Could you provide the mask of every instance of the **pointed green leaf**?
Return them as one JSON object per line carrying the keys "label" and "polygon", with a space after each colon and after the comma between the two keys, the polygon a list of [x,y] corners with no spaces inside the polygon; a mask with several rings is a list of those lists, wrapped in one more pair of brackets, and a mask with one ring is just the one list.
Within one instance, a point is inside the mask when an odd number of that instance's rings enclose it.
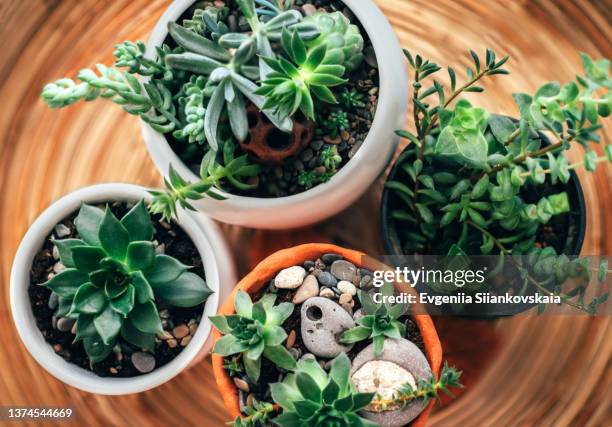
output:
{"label": "pointed green leaf", "polygon": [[131,271],[140,270],[145,270],[151,268],[155,262],[155,244],[147,241],[138,241],[136,242],[132,241],[127,248],[127,256],[126,260]]}
{"label": "pointed green leaf", "polygon": [[141,271],[138,271],[131,274],[132,284],[135,289],[135,296],[136,300],[139,304],[143,304],[147,302],[155,299],[153,290],[151,286]]}
{"label": "pointed green leaf", "polygon": [[150,301],[144,304],[136,304],[129,315],[129,319],[136,328],[142,332],[153,334],[163,333],[161,322],[157,308],[153,301]]}
{"label": "pointed green leaf", "polygon": [[305,399],[310,400],[314,402],[321,402],[321,390],[318,385],[313,378],[306,374],[302,372],[298,372],[296,375],[296,384],[298,389],[302,395]]}
{"label": "pointed green leaf", "polygon": [[99,246],[100,242],[98,235],[98,231],[104,215],[104,211],[94,206],[82,204],[77,217],[75,220],[77,231],[81,239],[90,245]]}
{"label": "pointed green leaf", "polygon": [[52,279],[41,285],[49,288],[60,297],[73,298],[80,286],[89,280],[88,276],[83,272],[73,269],[66,269],[53,277]]}
{"label": "pointed green leaf", "polygon": [[137,204],[121,219],[121,223],[128,232],[131,241],[148,241],[152,240],[154,232],[154,228],[151,222],[151,219],[143,200],[142,200]]}
{"label": "pointed green leaf", "polygon": [[84,246],[85,242],[79,239],[65,239],[61,240],[53,240],[53,244],[57,247],[59,254],[60,258],[60,262],[67,268],[71,268],[75,267],[74,262],[72,257],[72,253],[71,248],[77,246]]}
{"label": "pointed green leaf", "polygon": [[150,334],[144,333],[135,328],[129,320],[123,322],[121,330],[121,336],[129,343],[141,349],[147,350],[153,352],[155,349],[155,334]]}
{"label": "pointed green leaf", "polygon": [[90,360],[91,364],[98,363],[106,359],[112,350],[113,345],[106,345],[103,341],[98,335],[94,337],[90,337],[83,339],[83,344],[86,352]]}
{"label": "pointed green leaf", "polygon": [[128,284],[127,291],[118,297],[110,301],[110,304],[113,309],[124,317],[126,317],[132,310],[135,304],[135,289],[132,284]]}
{"label": "pointed green leaf", "polygon": [[103,312],[94,318],[94,324],[97,331],[105,345],[110,345],[119,333],[123,322],[123,320],[121,316],[108,305]]}
{"label": "pointed green leaf", "polygon": [[163,284],[159,284],[155,286],[155,293],[162,299],[169,304],[176,307],[186,307],[184,308],[194,307],[206,301],[213,292],[208,287],[203,279],[197,274],[189,272],[185,272],[174,281]]}
{"label": "pointed green leaf", "polygon": [[97,314],[103,311],[107,304],[107,298],[103,290],[90,283],[80,286],[74,297],[72,311],[84,314]]}
{"label": "pointed green leaf", "polygon": [[165,255],[156,255],[154,266],[145,272],[145,276],[154,290],[159,285],[163,285],[171,282],[177,279],[182,274],[190,268],[172,257]]}
{"label": "pointed green leaf", "polygon": [[105,251],[112,257],[119,260],[125,259],[127,248],[130,240],[128,232],[125,228],[114,215],[108,207],[105,212],[98,231],[98,238]]}
{"label": "pointed green leaf", "polygon": [[296,368],[296,362],[291,353],[283,346],[279,345],[280,346],[268,347],[265,348],[263,354],[267,359],[271,361],[278,366],[284,369],[291,370]]}
{"label": "pointed green leaf", "polygon": [[100,248],[93,246],[75,246],[71,248],[74,265],[78,270],[85,272],[92,272],[100,269],[100,261],[108,255]]}

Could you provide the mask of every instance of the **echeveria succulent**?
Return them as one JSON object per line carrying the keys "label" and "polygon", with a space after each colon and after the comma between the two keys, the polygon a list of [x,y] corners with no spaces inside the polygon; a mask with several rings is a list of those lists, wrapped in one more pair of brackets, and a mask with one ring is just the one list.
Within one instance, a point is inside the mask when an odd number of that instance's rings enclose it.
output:
{"label": "echeveria succulent", "polygon": [[308,43],[309,47],[314,47],[322,45],[327,46],[327,55],[329,58],[333,57],[335,62],[339,61],[349,71],[355,70],[362,62],[364,58],[363,52],[364,44],[364,40],[359,29],[356,25],[350,23],[349,19],[342,13],[338,11],[331,13],[318,13],[304,19],[297,27],[304,26],[315,27],[319,32],[319,36]]}
{"label": "echeveria succulent", "polygon": [[254,304],[249,295],[243,291],[239,291],[236,295],[234,302],[236,314],[227,316],[216,316],[209,318],[219,331],[225,335],[216,342],[213,352],[224,357],[242,353],[244,366],[248,377],[254,382],[259,379],[262,356],[284,369],[294,369],[296,365],[295,359],[282,344],[287,339],[287,334],[281,326],[293,312],[294,305],[286,302],[275,306],[276,294],[267,294]]}
{"label": "echeveria succulent", "polygon": [[[341,342],[346,343],[353,343],[369,339],[373,340],[375,357],[381,356],[384,348],[384,342],[386,338],[397,339],[405,337],[406,333],[406,329],[405,325],[397,320],[400,317],[405,314],[408,307],[407,304],[393,304],[385,303],[377,304],[367,292],[359,291],[359,297],[365,315],[357,320],[357,326],[344,332],[341,338]],[[381,290],[382,296],[390,296],[394,295],[394,286],[388,283],[382,286]]]}
{"label": "echeveria succulent", "polygon": [[288,58],[265,58],[266,62],[273,70],[262,83],[262,87],[255,92],[266,97],[266,101],[263,107],[275,109],[282,117],[290,117],[300,109],[305,116],[313,120],[315,119],[314,104],[313,96],[324,102],[337,104],[336,97],[329,88],[344,84],[346,80],[342,78],[346,68],[341,65],[343,56],[327,55],[327,46],[323,45],[308,49],[296,30],[291,32],[285,29],[282,36],[282,46]]}
{"label": "echeveria succulent", "polygon": [[282,407],[283,413],[272,420],[276,424],[282,426],[334,426],[338,427],[361,426],[375,426],[378,425],[359,416],[358,412],[370,404],[374,397],[374,393],[358,393],[350,379],[351,362],[343,352],[333,360],[329,374],[314,360],[299,360],[295,372],[288,374],[281,383],[275,383],[270,386],[272,397],[276,403]]}
{"label": "echeveria succulent", "polygon": [[193,307],[205,301],[211,293],[204,280],[196,274],[188,271],[190,267],[169,256],[156,254],[156,245],[153,241],[154,229],[145,204],[141,201],[119,220],[107,206],[105,211],[94,206],[83,204],[75,221],[79,238],[52,241],[58,250],[61,263],[67,268],[42,285],[58,295],[59,305],[55,316],[76,319],[76,341],[82,341],[92,364],[108,357],[119,336],[136,347],[153,350],[155,335],[164,333],[156,304],[157,297],[173,307]]}

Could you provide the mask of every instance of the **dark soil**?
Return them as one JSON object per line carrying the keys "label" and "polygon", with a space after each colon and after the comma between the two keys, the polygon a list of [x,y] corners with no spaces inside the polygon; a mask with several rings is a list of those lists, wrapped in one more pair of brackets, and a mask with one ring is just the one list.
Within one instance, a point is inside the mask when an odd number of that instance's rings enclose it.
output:
{"label": "dark soil", "polygon": [[[255,385],[242,373],[237,376],[249,383],[251,393],[257,401],[271,401],[269,387],[271,383],[281,382],[287,373],[266,359],[262,357],[262,367],[259,381]],[[300,357],[310,352],[303,343],[301,336],[301,304],[296,304],[292,314],[282,326],[288,335],[293,329],[296,333],[296,341],[291,351],[297,350]],[[404,315],[399,320],[406,325],[406,334],[405,338],[413,342],[425,354],[425,348],[421,334],[415,322],[409,315]],[[292,301],[297,289],[290,290],[280,289],[273,286],[273,280],[257,295],[251,296],[254,302],[258,300],[264,295],[271,292],[277,295],[276,304]],[[352,361],[359,352],[372,343],[371,338],[354,344],[353,348],[346,354]],[[314,264],[324,272],[330,269],[319,259],[305,262],[303,266],[308,271]],[[362,307],[358,298],[354,297],[353,313]],[[240,391],[241,405],[245,404],[247,396]],[[329,359],[317,358],[323,368]],[[226,358],[225,362],[229,362],[236,356]],[[361,269],[363,274],[368,270]],[[236,375],[230,372],[231,377]],[[335,299],[337,303],[338,294]]]}
{"label": "dark soil", "polygon": [[[53,231],[47,238],[42,248],[35,256],[30,276],[30,285],[28,291],[37,326],[48,343],[53,346],[56,352],[66,360],[85,369],[90,370],[102,377],[112,376],[117,377],[131,377],[142,375],[130,361],[130,354],[141,351],[119,337],[114,351],[103,361],[92,366],[81,342],[73,344],[74,335],[70,331],[62,332],[55,327],[54,309],[48,308],[51,292],[48,288],[38,285],[46,282],[58,260],[54,258],[51,239],[58,236]],[[204,272],[202,260],[198,251],[189,237],[178,225],[162,221],[160,216],[153,215],[152,220],[155,230],[154,239],[161,245],[165,245],[165,253],[188,265],[193,266],[192,272],[204,278]],[[203,311],[203,303],[190,309],[170,307],[160,300],[156,300],[157,306],[160,312],[164,329],[170,333],[175,326],[187,323],[192,320],[199,324]],[[183,349],[180,344],[171,349],[166,342],[157,339],[154,356],[156,360],[156,368],[165,365],[175,358]],[[79,238],[73,221],[78,214],[78,210],[60,222],[70,230],[70,234],[60,238]],[[127,204],[115,202],[111,206],[112,212],[119,218],[129,211]]]}
{"label": "dark soil", "polygon": [[[312,143],[295,156],[287,159],[280,165],[263,165],[263,170],[258,176],[250,179],[249,184],[257,184],[256,189],[245,191],[237,189],[228,184],[224,188],[230,193],[243,196],[263,198],[275,198],[289,196],[303,192],[329,179],[338,171],[327,170],[323,164],[322,153],[327,147],[336,146],[342,161],[337,170],[341,169],[355,154],[367,136],[375,115],[378,99],[379,77],[370,39],[360,23],[343,3],[337,0],[321,0],[311,1],[297,0],[294,7],[301,12],[304,4],[309,3],[330,12],[340,11],[359,27],[364,38],[365,46],[364,52],[370,60],[363,62],[361,67],[346,76],[348,83],[343,87],[349,90],[353,89],[364,96],[365,108],[346,108],[315,101],[315,110],[318,114],[317,125]],[[205,153],[203,146],[178,140],[168,133],[166,137],[171,147],[184,162],[198,175],[202,158]],[[334,111],[346,111],[351,126],[343,132],[331,133],[322,124]],[[225,0],[214,4],[224,3],[230,10],[225,22],[230,28],[238,26],[237,31],[248,31],[248,25],[245,26],[235,0]],[[181,22],[185,19],[190,19],[195,9],[210,7],[213,1],[198,1],[181,16],[177,22]],[[311,184],[300,183],[299,179],[300,173],[309,173],[315,182]],[[245,154],[238,144],[234,155],[237,157]],[[172,38],[168,37],[164,42],[170,46],[176,46]],[[252,157],[253,163],[258,160]]]}

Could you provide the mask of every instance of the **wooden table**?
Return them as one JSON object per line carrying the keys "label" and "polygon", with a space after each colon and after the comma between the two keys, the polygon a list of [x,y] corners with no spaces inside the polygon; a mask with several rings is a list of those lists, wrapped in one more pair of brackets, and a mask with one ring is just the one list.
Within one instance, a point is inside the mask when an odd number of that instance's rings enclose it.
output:
{"label": "wooden table", "polygon": [[[2,282],[0,313],[0,405],[73,406],[79,425],[224,425],[225,415],[207,361],[165,385],[147,393],[117,398],[92,395],[67,387],[47,374],[27,353],[16,335],[9,311],[9,271],[17,245],[30,223],[49,204],[64,193],[84,185],[112,181],[132,182],[148,186],[160,186],[160,179],[142,143],[137,120],[110,103],[98,102],[51,112],[38,98],[43,83],[65,75],[75,75],[80,67],[112,60],[113,45],[127,39],[145,39],[168,2],[160,0],[0,0],[0,37],[3,41],[3,59],[0,63],[0,135],[1,229],[0,267]],[[467,390],[457,401],[438,410],[431,419],[432,426],[540,425],[545,426],[608,426],[612,424],[610,392],[612,341],[611,317],[520,317],[494,322],[475,322],[441,319],[437,321],[449,360],[466,371]],[[505,114],[516,114],[510,95],[514,91],[531,91],[548,79],[570,80],[579,69],[578,50],[599,57],[612,57],[612,5],[606,0],[469,1],[435,0],[376,0],[393,25],[404,46],[439,63],[462,69],[469,64],[468,48],[483,51],[486,46],[513,57],[508,66],[513,75],[485,83],[488,97],[478,97],[479,104]],[[377,220],[380,183],[342,216],[309,229],[282,233],[259,232],[224,226],[243,274],[263,253],[299,242],[325,239],[374,254],[382,253]],[[612,215],[611,168],[607,167],[592,175],[580,174],[588,205],[588,227],[584,254],[612,254]],[[611,141],[612,127],[608,120],[604,137]]]}

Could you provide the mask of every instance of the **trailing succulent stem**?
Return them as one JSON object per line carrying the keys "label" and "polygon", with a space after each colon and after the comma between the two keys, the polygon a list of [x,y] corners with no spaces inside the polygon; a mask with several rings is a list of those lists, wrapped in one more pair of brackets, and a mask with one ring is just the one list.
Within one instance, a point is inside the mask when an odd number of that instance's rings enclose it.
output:
{"label": "trailing succulent stem", "polygon": [[428,381],[420,381],[416,389],[407,383],[390,399],[385,399],[377,395],[369,405],[369,409],[378,412],[383,411],[390,407],[397,407],[402,408],[411,402],[417,399],[423,399],[426,404],[432,399],[439,400],[440,391],[449,396],[454,397],[449,389],[462,387],[459,381],[462,372],[450,367],[445,363],[438,380],[434,376]]}
{"label": "trailing succulent stem", "polygon": [[[501,67],[508,61],[507,57],[497,61],[494,53],[487,49],[484,61],[471,51],[474,66],[467,69],[468,82],[458,85],[455,71],[449,67],[450,90],[434,78],[431,87],[424,89],[425,79],[433,76],[442,68],[436,64],[405,52],[415,75],[413,102],[416,134],[403,130],[397,133],[413,142],[414,147],[407,150],[399,161],[405,181],[391,181],[386,184],[405,205],[405,209],[391,212],[392,219],[410,224],[404,252],[499,254],[501,259],[495,271],[501,271],[505,258],[522,256],[519,262],[525,283],[523,292],[532,285],[541,293],[561,295],[564,302],[591,313],[607,299],[607,293],[587,304],[583,302],[584,288],[578,287],[565,294],[553,282],[562,283],[571,278],[591,279],[579,266],[581,260],[571,261],[551,248],[538,247],[535,236],[542,225],[549,223],[553,217],[568,213],[571,208],[568,193],[559,189],[553,194],[543,195],[536,201],[527,201],[526,194],[532,194],[540,188],[556,188],[569,182],[572,170],[583,167],[588,171],[594,171],[599,163],[612,162],[612,149],[609,145],[603,146],[603,154],[597,154],[592,145],[600,142],[600,118],[607,117],[612,110],[610,60],[594,61],[586,55],[581,55],[585,74],[564,85],[554,82],[544,84],[534,95],[514,94],[520,116],[518,120],[490,113],[458,97],[463,93],[484,91],[477,83],[481,78],[509,73]],[[570,164],[564,155],[573,143],[581,144],[587,152],[581,161]]]}
{"label": "trailing succulent stem", "polygon": [[276,294],[267,294],[254,304],[249,295],[243,291],[239,291],[236,295],[234,302],[236,314],[229,316],[215,316],[210,318],[211,322],[221,333],[225,334],[215,345],[213,352],[224,357],[242,353],[242,359],[247,376],[253,382],[257,382],[260,376],[261,364],[261,358],[264,357],[283,369],[293,370],[296,365],[295,359],[282,344],[287,339],[287,335],[281,326],[293,311],[294,307],[292,303],[282,303],[275,306]]}
{"label": "trailing succulent stem", "polygon": [[155,336],[164,333],[156,305],[158,298],[175,307],[193,307],[206,301],[211,292],[202,278],[188,271],[190,267],[169,256],[156,254],[153,238],[154,229],[143,201],[136,205],[119,221],[107,206],[105,211],[93,206],[83,204],[75,221],[79,238],[52,241],[58,250],[61,263],[67,268],[42,285],[58,295],[59,306],[54,316],[76,319],[76,341],[82,341],[92,364],[102,361],[108,356],[119,337],[140,348],[154,350]]}

